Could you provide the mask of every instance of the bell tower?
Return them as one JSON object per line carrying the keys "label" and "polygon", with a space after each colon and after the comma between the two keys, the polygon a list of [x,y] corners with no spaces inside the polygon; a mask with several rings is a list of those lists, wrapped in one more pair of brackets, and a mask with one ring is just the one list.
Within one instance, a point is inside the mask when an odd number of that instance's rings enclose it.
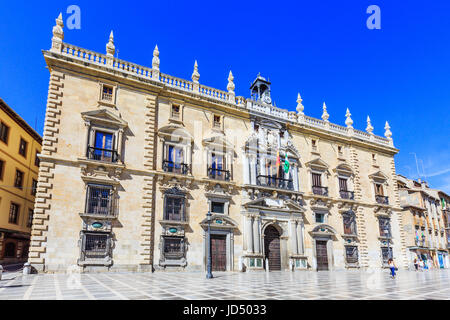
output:
{"label": "bell tower", "polygon": [[260,101],[268,104],[272,104],[272,100],[270,95],[271,93],[270,87],[271,83],[263,77],[259,73],[257,77],[253,82],[250,88],[251,92],[251,98],[256,101]]}

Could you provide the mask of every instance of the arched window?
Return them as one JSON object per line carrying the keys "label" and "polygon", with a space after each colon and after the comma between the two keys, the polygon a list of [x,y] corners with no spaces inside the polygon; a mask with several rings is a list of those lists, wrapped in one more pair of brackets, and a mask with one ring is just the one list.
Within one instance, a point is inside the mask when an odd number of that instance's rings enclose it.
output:
{"label": "arched window", "polygon": [[16,247],[15,243],[11,242],[7,243],[6,242],[4,256],[6,258],[14,258],[16,253]]}

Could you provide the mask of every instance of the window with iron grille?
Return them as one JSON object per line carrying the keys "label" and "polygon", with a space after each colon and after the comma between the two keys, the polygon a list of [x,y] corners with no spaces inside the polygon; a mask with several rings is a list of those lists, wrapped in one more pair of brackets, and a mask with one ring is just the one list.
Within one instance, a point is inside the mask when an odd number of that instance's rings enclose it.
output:
{"label": "window with iron grille", "polygon": [[322,186],[321,181],[321,174],[316,173],[312,173],[312,177],[313,187],[320,187]]}
{"label": "window with iron grille", "polygon": [[32,182],[31,195],[34,196],[35,196],[37,191],[37,182],[38,184],[37,180],[33,179],[32,178]]}
{"label": "window with iron grille", "polygon": [[5,123],[1,122],[0,123],[0,140],[7,144],[8,143],[9,129],[9,128]]}
{"label": "window with iron grille", "polygon": [[33,215],[34,213],[32,209],[29,209],[28,219],[27,222],[27,226],[28,228],[32,227]]}
{"label": "window with iron grille", "polygon": [[165,258],[168,259],[178,259],[184,257],[184,238],[178,237],[163,237],[163,253]]}
{"label": "window with iron grille", "polygon": [[344,234],[349,235],[356,235],[356,216],[354,212],[350,211],[343,214]]}
{"label": "window with iron grille", "polygon": [[16,168],[16,172],[14,186],[21,189],[23,186],[23,181],[24,173],[21,171],[17,169]]}
{"label": "window with iron grille", "polygon": [[112,101],[113,97],[113,87],[111,86],[103,85],[102,96],[102,100],[108,101]]}
{"label": "window with iron grille", "polygon": [[93,233],[85,233],[84,246],[84,257],[87,259],[103,259],[109,256],[109,240],[107,234]]}
{"label": "window with iron grille", "polygon": [[339,178],[339,186],[340,190],[338,191],[348,191],[347,179],[345,178]]}
{"label": "window with iron grille", "polygon": [[19,154],[23,155],[22,156],[26,157],[27,148],[27,144],[28,144],[25,140],[21,138],[20,141],[19,150]]}
{"label": "window with iron grille", "polygon": [[113,187],[104,185],[96,185],[90,184],[92,185],[88,185],[87,200],[86,213],[92,214],[105,215],[114,215],[113,200]]}
{"label": "window with iron grille", "polygon": [[19,205],[15,203],[11,203],[10,207],[9,216],[9,223],[16,224],[18,224],[19,213],[20,207]]}
{"label": "window with iron grille", "polygon": [[385,237],[391,237],[390,220],[389,218],[379,217],[379,226],[380,236]]}
{"label": "window with iron grille", "polygon": [[172,105],[171,115],[173,117],[171,118],[178,119],[180,118],[180,106],[178,105]]}
{"label": "window with iron grille", "polygon": [[221,117],[218,115],[214,115],[213,120],[213,126],[216,128],[220,128],[221,126]]}
{"label": "window with iron grille", "polygon": [[346,262],[352,264],[358,263],[358,247],[356,246],[346,246],[345,248],[346,258]]}
{"label": "window with iron grille", "polygon": [[165,198],[165,209],[164,220],[179,221],[184,221],[184,197],[170,195],[166,195]]}

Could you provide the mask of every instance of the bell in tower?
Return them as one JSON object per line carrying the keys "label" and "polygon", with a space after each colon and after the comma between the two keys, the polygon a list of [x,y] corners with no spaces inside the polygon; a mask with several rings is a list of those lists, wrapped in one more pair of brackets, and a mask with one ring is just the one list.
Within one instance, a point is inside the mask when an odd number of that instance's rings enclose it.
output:
{"label": "bell in tower", "polygon": [[253,82],[250,88],[251,92],[251,98],[256,101],[261,101],[265,103],[269,104],[273,103],[270,94],[270,87],[271,83],[263,77],[259,73],[257,77]]}

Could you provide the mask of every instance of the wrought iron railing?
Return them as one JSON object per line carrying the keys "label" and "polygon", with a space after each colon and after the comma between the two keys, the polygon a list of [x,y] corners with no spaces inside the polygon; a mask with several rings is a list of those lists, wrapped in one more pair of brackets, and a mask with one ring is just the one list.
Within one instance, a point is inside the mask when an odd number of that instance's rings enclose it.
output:
{"label": "wrought iron railing", "polygon": [[209,167],[211,168],[208,168],[208,174],[209,178],[217,180],[228,181],[230,180],[231,176],[230,171],[228,170],[219,169],[213,168]]}
{"label": "wrought iron railing", "polygon": [[341,199],[355,200],[354,199],[354,193],[353,191],[341,190],[340,191],[340,195]]}
{"label": "wrought iron railing", "polygon": [[294,188],[293,184],[293,180],[291,179],[280,178],[275,176],[262,175],[258,175],[257,178],[257,184],[261,186],[265,186],[269,187],[285,189],[289,190],[293,190]]}
{"label": "wrought iron railing", "polygon": [[189,165],[184,163],[177,163],[172,161],[166,160],[164,160],[163,163],[163,170],[166,172],[182,174],[187,174],[191,171]]}
{"label": "wrought iron railing", "polygon": [[389,204],[388,196],[376,195],[375,198],[377,203],[382,204],[387,204],[385,205]]}
{"label": "wrought iron railing", "polygon": [[328,189],[327,187],[319,186],[313,186],[312,188],[313,194],[318,195],[324,196],[328,196]]}
{"label": "wrought iron railing", "polygon": [[88,147],[87,155],[88,159],[91,159],[101,161],[110,162],[114,163],[118,161],[118,154],[116,150],[108,149],[104,149],[92,147]]}

